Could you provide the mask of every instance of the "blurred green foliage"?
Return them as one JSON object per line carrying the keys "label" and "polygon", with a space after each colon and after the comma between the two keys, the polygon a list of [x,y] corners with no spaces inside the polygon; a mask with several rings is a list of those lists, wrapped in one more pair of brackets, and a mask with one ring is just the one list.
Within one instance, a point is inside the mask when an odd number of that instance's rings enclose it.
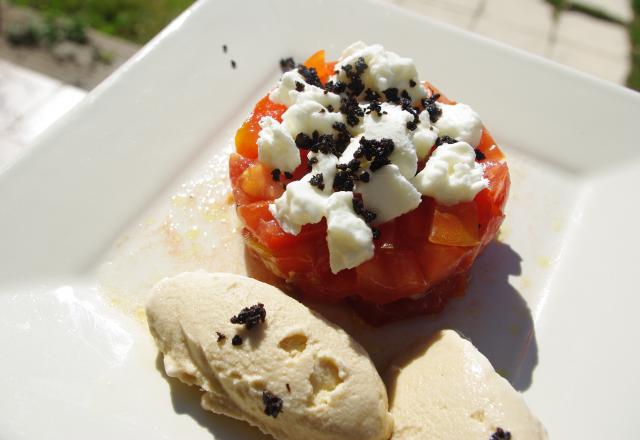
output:
{"label": "blurred green foliage", "polygon": [[27,23],[17,23],[12,25],[9,29],[6,35],[7,40],[13,45],[18,46],[38,46],[45,44],[51,47],[63,41],[71,41],[80,44],[87,44],[89,41],[84,24],[77,19],[72,19],[56,18],[49,16],[45,21],[33,20]]}
{"label": "blurred green foliage", "polygon": [[30,7],[40,11],[49,17],[56,17],[61,16],[69,18],[72,22],[80,23],[103,32],[114,35],[140,43],[145,43],[155,35],[175,17],[187,7],[192,4],[194,0],[9,0],[13,4]]}
{"label": "blurred green foliage", "polygon": [[640,0],[633,0],[632,5],[634,14],[634,18],[629,27],[629,33],[631,44],[631,70],[627,79],[627,85],[631,88],[640,91]]}
{"label": "blurred green foliage", "polygon": [[564,11],[571,11],[583,13],[593,18],[609,22],[624,25],[628,24],[624,20],[598,7],[583,3],[579,0],[575,1],[571,0],[544,0],[553,7],[556,15],[557,16]]}

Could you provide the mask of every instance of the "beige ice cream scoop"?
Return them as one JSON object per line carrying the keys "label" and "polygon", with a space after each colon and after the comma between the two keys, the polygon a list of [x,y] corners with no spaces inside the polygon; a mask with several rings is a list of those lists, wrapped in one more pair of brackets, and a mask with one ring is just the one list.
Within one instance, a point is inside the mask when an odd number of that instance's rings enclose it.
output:
{"label": "beige ice cream scoop", "polygon": [[196,272],[183,274],[162,281],[154,288],[146,309],[150,329],[164,358],[164,364],[167,374],[204,390],[201,403],[205,409],[246,421],[279,440],[352,440],[385,440],[390,437],[393,425],[384,385],[365,350],[342,330],[272,286],[246,277],[229,274]]}
{"label": "beige ice cream scoop", "polygon": [[395,423],[393,440],[429,440],[433,439],[464,440],[476,439],[481,440],[510,438],[497,432],[498,428],[510,433],[513,440],[539,440],[548,438],[545,429],[528,408],[521,395],[503,378],[496,373],[487,359],[469,342],[450,329],[438,332],[427,344],[418,347],[393,363],[386,374],[391,410]]}

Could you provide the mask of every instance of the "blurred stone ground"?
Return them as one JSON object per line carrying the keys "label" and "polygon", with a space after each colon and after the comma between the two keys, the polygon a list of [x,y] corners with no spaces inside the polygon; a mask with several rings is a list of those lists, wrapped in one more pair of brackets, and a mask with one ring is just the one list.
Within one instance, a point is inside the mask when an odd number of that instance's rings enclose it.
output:
{"label": "blurred stone ground", "polygon": [[92,89],[134,54],[140,46],[87,29],[88,44],[81,44],[70,41],[62,41],[52,45],[45,42],[32,46],[11,44],[6,37],[12,29],[43,20],[38,14],[27,9],[15,7],[3,3],[0,18],[0,29],[2,33],[0,40],[0,169],[16,160],[41,132],[74,106]]}
{"label": "blurred stone ground", "polygon": [[[626,26],[621,23],[629,23],[633,18],[630,0],[579,0],[579,4],[590,7],[594,15],[568,8],[558,14],[552,4],[563,4],[562,0],[387,0],[403,8],[482,35],[528,52],[543,56],[606,80],[625,85],[630,68],[630,55],[631,47]],[[600,10],[618,23],[593,16]]]}
{"label": "blurred stone ground", "polygon": [[66,83],[89,91],[108,76],[141,47],[130,42],[87,29],[88,44],[80,44],[70,41],[62,41],[51,45],[44,41],[35,46],[10,44],[7,37],[13,29],[26,26],[32,23],[42,23],[43,19],[39,14],[29,9],[13,6],[3,3],[0,25],[4,37],[0,39],[0,59],[37,71]]}
{"label": "blurred stone ground", "polygon": [[[631,68],[631,45],[626,25],[635,19],[629,0],[385,0],[408,10],[482,35],[509,45],[553,60],[612,82],[625,85]],[[42,44],[37,47],[16,47],[0,37],[0,169],[13,161],[28,148],[37,135],[82,99],[86,93],[110,74],[139,49],[138,45],[89,30],[88,45],[65,41],[50,45]],[[12,25],[40,18],[32,11],[1,3],[0,29],[5,36]]]}

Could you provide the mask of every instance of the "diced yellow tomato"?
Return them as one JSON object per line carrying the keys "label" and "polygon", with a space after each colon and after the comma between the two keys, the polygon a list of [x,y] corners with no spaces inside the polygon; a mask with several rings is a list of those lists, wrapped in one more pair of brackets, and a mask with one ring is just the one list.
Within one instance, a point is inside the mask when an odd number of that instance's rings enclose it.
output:
{"label": "diced yellow tomato", "polygon": [[264,164],[257,162],[245,169],[238,179],[238,186],[248,195],[258,200],[273,200],[279,197],[284,191],[283,184],[278,181],[274,181],[269,168]]}
{"label": "diced yellow tomato", "polygon": [[236,152],[245,157],[251,159],[256,159],[258,156],[258,151],[257,142],[260,129],[259,122],[262,117],[269,116],[281,122],[281,116],[286,110],[285,106],[271,102],[268,95],[260,100],[256,105],[254,110],[238,130],[235,137]]}
{"label": "diced yellow tomato", "polygon": [[476,204],[472,202],[462,203],[449,207],[436,204],[434,212],[432,225],[429,237],[431,243],[453,246],[477,246],[480,242],[480,226],[478,220],[478,213]]}

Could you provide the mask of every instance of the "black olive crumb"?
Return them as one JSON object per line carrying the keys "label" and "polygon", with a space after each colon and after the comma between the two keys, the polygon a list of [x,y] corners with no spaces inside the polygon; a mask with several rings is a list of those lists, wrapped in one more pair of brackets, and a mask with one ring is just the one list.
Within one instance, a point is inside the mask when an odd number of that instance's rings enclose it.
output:
{"label": "black olive crumb", "polygon": [[284,174],[287,179],[293,179],[293,174],[291,172],[285,171]]}
{"label": "black olive crumb", "polygon": [[298,71],[303,77],[308,84],[323,88],[323,86],[318,76],[317,72],[315,68],[308,68],[301,64],[297,66]]}
{"label": "black olive crumb", "polygon": [[296,91],[301,92],[303,92],[305,89],[305,85],[302,83],[298,81],[295,82],[295,87]]}
{"label": "black olive crumb", "polygon": [[391,164],[391,162],[387,157],[375,156],[369,167],[370,171],[374,172],[386,165]]}
{"label": "black olive crumb", "polygon": [[376,218],[376,214],[366,209],[362,200],[354,197],[352,201],[353,208],[356,214],[363,218],[366,223],[371,223]]}
{"label": "black olive crumb", "polygon": [[258,303],[258,304],[248,307],[243,308],[238,315],[234,316],[229,321],[234,324],[244,324],[247,329],[251,329],[257,325],[261,322],[264,323],[266,316],[266,311],[262,303]]}
{"label": "black olive crumb", "polygon": [[277,168],[276,168],[272,170],[271,174],[274,181],[278,181],[280,180],[281,170]]}
{"label": "black olive crumb", "polygon": [[237,65],[236,61],[232,60],[231,61],[231,66],[234,70],[237,66]]}
{"label": "black olive crumb", "polygon": [[284,58],[280,60],[280,67],[283,73],[291,70],[295,69],[296,65],[295,60],[291,57],[287,57],[289,58]]}
{"label": "black olive crumb", "polygon": [[511,433],[502,429],[502,428],[498,427],[494,433],[491,436],[489,440],[510,440],[511,438]]}
{"label": "black olive crumb", "polygon": [[393,103],[398,103],[400,99],[398,94],[399,90],[396,88],[390,88],[385,90],[384,89],[383,93],[387,99],[389,101]]}
{"label": "black olive crumb", "polygon": [[459,141],[447,135],[444,136],[440,137],[439,136],[436,140],[434,146],[438,147],[443,144],[453,144],[458,142]]}
{"label": "black olive crumb", "polygon": [[379,117],[383,115],[383,114],[381,106],[379,101],[377,100],[371,100],[368,107],[367,108],[366,113],[369,114],[373,112],[377,113]]}
{"label": "black olive crumb", "polygon": [[351,135],[345,123],[335,122],[332,126],[333,129],[336,130],[337,134],[334,140],[334,149],[333,153],[337,156],[340,157],[349,144],[351,139]]}
{"label": "black olive crumb", "polygon": [[327,81],[327,83],[325,86],[325,91],[330,92],[338,94],[344,93],[347,87],[346,84],[340,81],[335,82],[331,81]]}
{"label": "black olive crumb", "polygon": [[365,101],[370,101],[368,102],[375,101],[379,101],[380,99],[380,95],[376,92],[368,88],[365,91],[365,95],[364,97]]}
{"label": "black olive crumb", "polygon": [[348,175],[343,171],[338,171],[334,179],[333,186],[334,191],[353,191],[354,185],[353,176]]}
{"label": "black olive crumb", "polygon": [[340,112],[346,116],[347,123],[351,126],[357,126],[360,120],[359,118],[364,116],[364,109],[361,108],[357,99],[354,96],[351,95],[341,98]]}
{"label": "black olive crumb", "polygon": [[379,238],[381,234],[380,230],[376,228],[371,228],[373,237],[374,241],[375,240]]}
{"label": "black olive crumb", "polygon": [[427,111],[430,117],[430,121],[435,124],[442,114],[442,109],[435,102],[440,98],[440,94],[436,93],[429,97],[422,100],[422,104],[425,111]]}
{"label": "black olive crumb", "polygon": [[295,138],[295,143],[298,149],[310,149],[310,148],[312,144],[312,138],[308,135],[304,133],[299,133]]}
{"label": "black olive crumb", "polygon": [[234,346],[238,346],[242,344],[243,343],[243,339],[239,335],[235,335],[232,339],[232,345]]}
{"label": "black olive crumb", "polygon": [[369,173],[365,171],[359,176],[359,180],[365,183],[369,182],[370,178],[370,174]]}
{"label": "black olive crumb", "polygon": [[348,94],[355,97],[361,94],[365,89],[364,83],[361,77],[368,66],[362,56],[352,65],[346,65],[341,68],[348,80],[345,84],[345,88]]}
{"label": "black olive crumb", "polygon": [[476,161],[481,161],[485,159],[486,158],[485,154],[479,149],[477,148],[474,150],[475,152]]}
{"label": "black olive crumb", "polygon": [[323,176],[322,172],[317,174],[313,175],[309,181],[310,185],[317,187],[321,192],[325,188]]}
{"label": "black olive crumb", "polygon": [[348,162],[347,167],[353,172],[357,171],[360,167],[360,161],[356,159],[353,159]]}
{"label": "black olive crumb", "polygon": [[226,339],[226,335],[223,334],[223,333],[216,331],[217,337],[217,342],[221,342],[225,340]]}
{"label": "black olive crumb", "polygon": [[408,123],[407,121],[406,127],[411,131],[413,131],[417,129],[417,123],[414,121],[409,121]]}
{"label": "black olive crumb", "polygon": [[228,49],[227,45],[225,44],[223,44],[222,47],[223,53],[227,53]]}
{"label": "black olive crumb", "polygon": [[413,88],[414,87],[417,85],[416,81],[415,81],[412,79],[410,79],[409,82],[409,86]]}
{"label": "black olive crumb", "polygon": [[269,416],[276,418],[280,412],[282,412],[283,403],[282,399],[270,392],[265,390],[262,395],[262,400],[265,408],[264,413]]}

